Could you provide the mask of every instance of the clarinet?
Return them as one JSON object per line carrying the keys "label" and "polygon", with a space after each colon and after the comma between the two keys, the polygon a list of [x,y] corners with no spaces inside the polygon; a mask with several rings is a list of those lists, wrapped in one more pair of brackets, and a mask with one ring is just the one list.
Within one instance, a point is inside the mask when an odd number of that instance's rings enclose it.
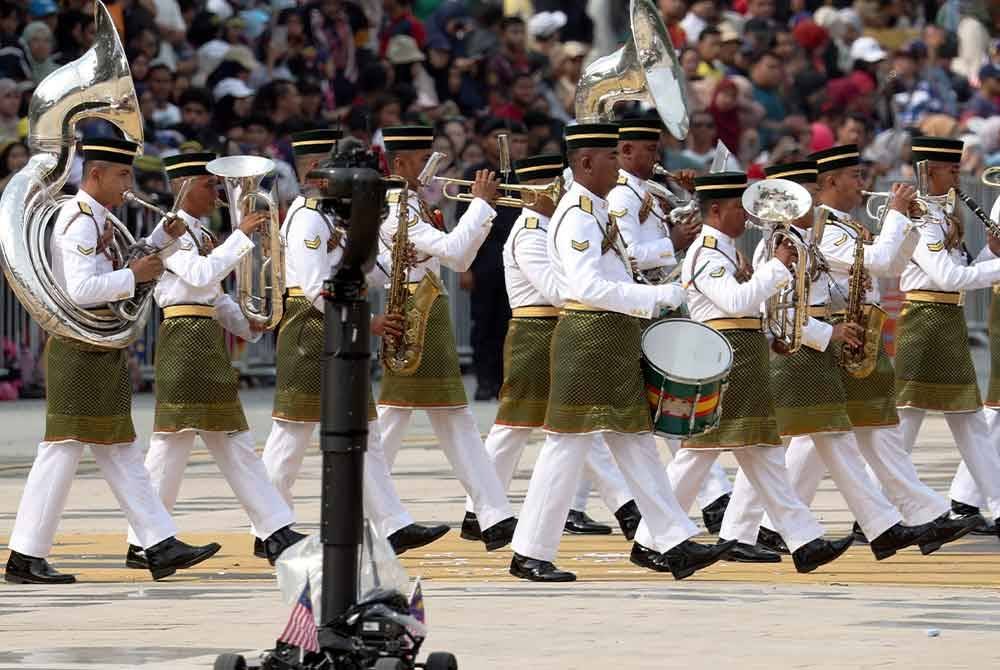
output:
{"label": "clarinet", "polygon": [[960,189],[956,189],[956,194],[962,201],[981,221],[985,226],[988,233],[994,237],[1000,238],[1000,224],[994,222],[978,204],[969,196]]}

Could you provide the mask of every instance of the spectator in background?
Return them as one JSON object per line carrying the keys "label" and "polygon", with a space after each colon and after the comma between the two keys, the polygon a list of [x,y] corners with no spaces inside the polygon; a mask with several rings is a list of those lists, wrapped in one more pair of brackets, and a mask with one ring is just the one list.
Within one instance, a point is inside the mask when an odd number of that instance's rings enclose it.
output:
{"label": "spectator in background", "polygon": [[980,88],[967,103],[965,107],[964,116],[987,118],[1000,114],[1000,68],[995,65],[989,64],[982,67],[979,71]]}
{"label": "spectator in background", "polygon": [[711,113],[706,111],[692,113],[690,121],[690,132],[687,139],[687,145],[683,152],[684,156],[701,165],[703,170],[707,170],[713,160],[718,139],[715,119]]}
{"label": "spectator in background", "polygon": [[8,78],[0,79],[0,141],[10,141],[19,139],[19,124],[20,120],[21,96],[16,82]]}
{"label": "spectator in background", "polygon": [[558,74],[555,86],[555,93],[562,106],[562,110],[571,118],[575,117],[574,103],[577,84],[582,73],[584,57],[590,49],[584,44],[577,42],[569,42],[563,45],[562,54],[557,67]]}
{"label": "spectator in background", "polygon": [[688,45],[700,42],[703,30],[714,25],[718,17],[717,0],[694,0],[690,5],[686,14],[679,23],[685,34]]}
{"label": "spectator in background", "polygon": [[45,24],[53,35],[57,25],[59,14],[59,8],[54,0],[31,0],[28,6],[28,15],[32,22],[41,22]]}
{"label": "spectator in background", "polygon": [[419,109],[426,109],[435,107],[440,104],[434,80],[424,67],[426,58],[414,39],[406,35],[396,35],[390,39],[386,57],[394,67],[394,81],[410,83],[416,89],[416,104]]}
{"label": "spectator in background", "polygon": [[526,114],[530,110],[535,109],[539,99],[538,92],[538,86],[534,76],[529,73],[517,73],[510,89],[509,100],[494,104],[491,109],[491,115],[497,118],[509,119],[514,121],[523,122]]}
{"label": "spectator in background", "polygon": [[868,145],[871,139],[870,132],[870,122],[867,116],[854,114],[844,116],[836,126],[835,137],[835,145],[857,144],[862,153]]}
{"label": "spectator in background", "polygon": [[29,151],[28,147],[24,141],[18,140],[12,141],[8,140],[0,145],[0,191],[1,193],[13,175],[15,173],[27,164],[29,156]]}
{"label": "spectator in background", "polygon": [[26,26],[22,34],[22,40],[27,61],[31,70],[31,78],[36,84],[60,66],[53,57],[55,43],[53,31],[45,22],[35,21]]}
{"label": "spectator in background", "polygon": [[[760,56],[752,66],[750,76],[752,84],[753,99],[765,108],[765,116],[759,128],[762,146],[767,148],[775,141],[785,127],[789,119],[789,111],[786,107],[781,89],[784,78],[783,62],[779,56],[772,52],[766,52]],[[762,4],[769,0],[756,0]]]}
{"label": "spectator in background", "polygon": [[530,56],[526,44],[526,29],[525,22],[519,17],[505,17],[500,24],[500,48],[488,62],[486,75],[488,84],[494,90],[507,91],[514,83],[518,74],[531,74],[539,60]]}
{"label": "spectator in background", "polygon": [[[699,59],[696,72],[698,76],[710,81],[715,82],[724,76],[723,66],[718,62],[721,46],[721,32],[713,27],[707,27],[700,31],[697,41],[697,52]],[[703,5],[706,0],[702,0]]]}
{"label": "spectator in background", "polygon": [[59,65],[74,61],[93,45],[96,32],[96,25],[93,16],[74,10],[69,10],[60,14],[56,34],[56,43],[58,52],[55,57]]}
{"label": "spectator in background", "polygon": [[185,139],[198,141],[206,151],[218,151],[222,144],[220,137],[211,127],[213,107],[213,100],[210,92],[201,88],[189,88],[178,98],[178,104],[181,110],[181,123],[175,128]]}
{"label": "spectator in background", "polygon": [[406,35],[414,39],[421,50],[425,47],[427,39],[427,32],[423,23],[412,13],[412,0],[383,0],[384,19],[384,23],[379,35],[380,51],[380,56],[385,57],[388,50],[390,39],[397,35]]}
{"label": "spectator in background", "polygon": [[281,209],[284,210],[299,193],[299,188],[296,175],[291,165],[285,160],[276,135],[276,124],[269,117],[257,115],[250,118],[245,122],[245,146],[251,154],[273,159],[277,169],[277,190]]}
{"label": "spectator in background", "polygon": [[732,79],[727,78],[721,80],[716,86],[712,99],[707,111],[714,121],[717,138],[722,141],[731,152],[735,154],[739,153],[741,137],[743,131],[742,116],[739,103],[739,89]]}
{"label": "spectator in background", "polygon": [[154,107],[151,118],[158,128],[167,128],[175,126],[182,121],[180,110],[171,100],[174,88],[174,74],[169,65],[161,61],[154,61],[149,67],[146,78],[146,88],[152,94]]}

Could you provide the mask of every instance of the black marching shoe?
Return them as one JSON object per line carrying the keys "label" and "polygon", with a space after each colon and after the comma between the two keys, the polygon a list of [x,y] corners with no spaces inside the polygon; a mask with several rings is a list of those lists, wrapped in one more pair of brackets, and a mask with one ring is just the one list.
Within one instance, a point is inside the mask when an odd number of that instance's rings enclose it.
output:
{"label": "black marching shoe", "polygon": [[869,542],[871,550],[877,560],[884,560],[894,555],[897,551],[928,539],[934,530],[933,523],[927,523],[914,526],[907,526],[901,523],[897,523]]}
{"label": "black marching shoe", "polygon": [[946,512],[932,522],[933,532],[927,536],[919,543],[922,555],[929,555],[940,549],[943,545],[956,540],[985,525],[985,520],[981,515],[957,516]]}
{"label": "black marching shoe", "polygon": [[751,563],[777,563],[781,562],[781,556],[777,553],[760,546],[738,542],[723,556],[722,560],[730,562]]}
{"label": "black marching shoe", "polygon": [[710,534],[719,534],[725,513],[732,496],[728,493],[723,495],[702,509],[702,515],[705,526],[707,530]]}
{"label": "black marching shoe", "polygon": [[174,537],[170,537],[145,550],[145,557],[148,568],[154,580],[160,580],[173,574],[178,570],[192,567],[215,555],[222,547],[217,543],[212,543],[202,546],[190,545]]}
{"label": "black marching shoe", "polygon": [[[953,500],[951,502],[951,509],[954,514],[961,517],[968,516],[981,516],[980,508]],[[985,525],[973,529],[972,534],[977,535],[987,535],[989,536],[998,535],[997,527],[993,521],[986,521]]]}
{"label": "black marching shoe", "polygon": [[808,573],[838,558],[850,547],[854,540],[853,534],[839,540],[829,541],[823,538],[817,538],[798,548],[792,555],[796,570],[800,573]]}
{"label": "black marching shoe", "polygon": [[707,567],[718,561],[735,546],[736,540],[724,541],[714,545],[702,545],[690,540],[686,540],[663,554],[669,565],[670,570],[676,580],[681,580],[693,574],[697,571]]}
{"label": "black marching shoe", "polygon": [[863,544],[869,544],[869,541],[859,523],[855,521],[852,527],[852,534],[856,543]]}
{"label": "black marching shoe", "polygon": [[266,557],[270,565],[275,565],[276,561],[282,552],[303,539],[305,539],[306,535],[296,532],[288,525],[276,531],[263,541]]}
{"label": "black marching shoe", "polygon": [[509,517],[482,531],[481,535],[487,551],[493,551],[501,548],[509,544],[513,538],[517,523],[516,517]]}
{"label": "black marching shoe", "polygon": [[11,550],[5,569],[5,582],[15,584],[68,584],[77,582],[75,576],[58,572],[43,558],[30,556]]}
{"label": "black marching shoe", "polygon": [[471,512],[466,512],[461,526],[460,537],[463,539],[473,541],[481,541],[482,537],[478,519],[475,513]]}
{"label": "black marching shoe", "polygon": [[258,558],[262,558],[266,559],[267,557],[266,549],[263,540],[255,537],[253,545],[253,555]]}
{"label": "black marching shoe", "polygon": [[148,569],[148,564],[144,550],[140,546],[129,544],[126,555],[125,562],[126,568],[133,569]]}
{"label": "black marching shoe", "polygon": [[637,566],[659,572],[670,572],[670,565],[665,555],[652,549],[646,547],[634,541],[630,556],[630,562]]}
{"label": "black marching shoe", "polygon": [[757,539],[757,545],[763,548],[779,554],[789,554],[791,553],[783,539],[778,532],[772,530],[762,526],[759,529]]}
{"label": "black marching shoe", "polygon": [[620,529],[627,540],[632,541],[635,535],[642,518],[641,514],[634,500],[630,500],[619,508],[614,514],[619,524]]}
{"label": "black marching shoe", "polygon": [[612,527],[598,523],[588,516],[585,511],[579,511],[570,509],[564,529],[567,534],[586,535],[607,535],[612,533]]}
{"label": "black marching shoe", "polygon": [[519,578],[537,582],[571,582],[576,580],[576,575],[570,572],[559,570],[553,563],[519,555],[515,552],[512,558],[509,570],[511,575]]}
{"label": "black marching shoe", "polygon": [[446,525],[426,526],[413,523],[389,535],[388,540],[396,555],[400,555],[411,549],[419,548],[435,541],[447,533],[451,529]]}

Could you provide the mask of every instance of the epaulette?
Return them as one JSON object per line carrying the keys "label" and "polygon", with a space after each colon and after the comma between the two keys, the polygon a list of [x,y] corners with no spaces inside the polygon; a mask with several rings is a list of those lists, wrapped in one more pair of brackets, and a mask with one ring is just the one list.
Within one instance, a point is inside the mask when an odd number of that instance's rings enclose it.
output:
{"label": "epaulette", "polygon": [[619,175],[618,179],[616,183],[618,185],[626,185],[628,182],[628,178],[624,175]]}
{"label": "epaulette", "polygon": [[318,210],[318,205],[319,201],[315,198],[310,198],[305,201],[304,207],[311,210]]}
{"label": "epaulette", "polygon": [[536,217],[526,217],[524,224],[524,228],[533,230],[539,228],[539,219]]}
{"label": "epaulette", "polygon": [[703,239],[702,245],[704,248],[715,249],[717,248],[717,239],[713,236],[704,236]]}
{"label": "epaulette", "polygon": [[580,208],[587,214],[593,214],[593,203],[590,198],[581,194],[579,204]]}
{"label": "epaulette", "polygon": [[78,203],[79,208],[82,213],[87,215],[93,217],[93,211],[89,204],[81,200]]}

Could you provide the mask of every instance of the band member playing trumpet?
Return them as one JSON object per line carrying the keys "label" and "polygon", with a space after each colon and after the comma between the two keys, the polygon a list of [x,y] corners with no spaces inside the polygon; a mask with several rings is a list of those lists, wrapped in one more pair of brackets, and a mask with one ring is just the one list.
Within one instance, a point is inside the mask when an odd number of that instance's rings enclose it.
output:
{"label": "band member playing trumpet", "polygon": [[[402,225],[417,257],[390,269],[395,281],[404,272],[408,296],[405,304],[407,337],[422,337],[422,341],[409,341],[400,346],[420,353],[416,367],[401,374],[384,361],[384,375],[378,401],[378,415],[383,438],[382,446],[387,468],[392,468],[414,409],[425,409],[443,451],[473,503],[486,549],[492,551],[509,544],[516,524],[502,484],[486,453],[476,421],[468,405],[460,371],[449,311],[449,302],[439,276],[442,264],[459,273],[467,270],[490,229],[495,212],[490,203],[496,198],[498,183],[491,171],[479,170],[471,187],[472,202],[450,233],[418,193],[418,178],[431,154],[433,128],[421,126],[397,126],[382,129],[391,173],[407,180],[407,202],[401,202],[401,190],[388,191],[389,212],[380,229],[380,246],[384,257],[394,257],[394,240]],[[432,296],[425,305],[416,303],[426,295]]]}
{"label": "band member playing trumpet", "polygon": [[[556,325],[559,301],[546,245],[547,232],[551,216],[556,206],[548,197],[540,196],[524,206],[514,224],[503,249],[506,285],[513,316],[508,329],[504,349],[504,381],[500,394],[500,404],[494,424],[485,442],[486,450],[505,489],[509,486],[520,457],[533,429],[542,427],[549,398],[549,357],[551,337]],[[603,441],[599,441],[592,446],[587,458],[588,473],[597,483],[603,498],[618,519],[626,536],[633,535],[640,519],[635,504]],[[514,162],[514,169],[520,184],[543,186],[562,176],[563,160],[560,155],[538,155]],[[467,539],[479,539],[478,523],[469,497],[461,535]],[[565,526],[568,532],[580,533],[590,530],[583,517],[585,505],[571,510]],[[612,528],[593,524],[608,534]]]}
{"label": "band member playing trumpet", "polygon": [[[283,550],[304,537],[291,529],[294,513],[270,482],[259,456],[238,395],[240,380],[226,347],[224,330],[251,342],[260,339],[261,329],[249,323],[236,302],[222,290],[221,283],[253,246],[250,236],[268,218],[267,212],[252,213],[240,220],[225,242],[217,246],[201,221],[215,210],[219,178],[207,172],[206,165],[217,157],[212,153],[185,153],[164,158],[164,167],[172,190],[184,197],[175,207],[187,230],[178,240],[178,250],[164,262],[169,272],[157,284],[153,296],[165,315],[158,334],[155,360],[156,398],[155,425],[145,463],[156,491],[169,511],[174,508],[195,438],[200,437],[251,520],[266,549],[266,558],[273,564]],[[131,528],[125,565],[132,568],[145,568],[147,561]]]}
{"label": "band member playing trumpet", "polygon": [[[693,211],[689,219],[670,228],[666,203],[650,189],[647,182],[654,177],[654,168],[660,156],[659,150],[663,124],[660,119],[636,118],[619,122],[619,177],[616,185],[608,195],[609,213],[614,218],[637,273],[658,284],[679,262],[678,253],[688,248],[700,231],[698,211]],[[716,462],[698,495],[697,501],[707,528],[712,534],[718,532],[733,488],[724,470]],[[681,441],[665,440],[676,458],[686,458],[686,452],[679,452]],[[693,172],[686,171],[678,175],[689,189],[693,189]]]}
{"label": "band member playing trumpet", "polygon": [[[972,265],[963,243],[961,220],[948,202],[948,193],[959,185],[959,166],[963,149],[963,141],[934,137],[917,137],[912,140],[912,159],[919,169],[926,169],[927,192],[924,199],[928,211],[920,228],[920,241],[900,278],[900,286],[905,295],[898,326],[898,351],[896,359],[896,393],[904,444],[908,452],[912,450],[923,418],[928,411],[943,412],[964,461],[952,485],[952,498],[961,502],[984,503],[995,519],[1000,515],[1000,456],[990,435],[969,350],[967,328],[962,304],[965,291],[988,287],[1000,281],[1000,241],[990,235],[981,261]],[[974,511],[970,516],[981,519]]]}
{"label": "band member playing trumpet", "polygon": [[[58,572],[46,562],[83,449],[88,446],[146,554],[148,566],[155,580],[204,561],[220,550],[220,545],[191,546],[175,538],[176,526],[154,490],[143,464],[141,450],[135,446],[135,434],[131,416],[131,388],[126,349],[100,349],[52,336],[45,351],[47,396],[46,432],[28,477],[9,543],[11,552],[6,565],[5,580],[14,583],[73,583],[76,577]],[[108,303],[133,297],[137,284],[156,280],[163,271],[163,262],[158,255],[148,255],[119,268],[120,257],[114,254],[109,209],[122,205],[124,192],[132,187],[132,163],[140,147],[122,139],[87,140],[82,147],[84,160],[82,185],[76,195],[61,206],[53,228],[50,250],[53,279],[75,304],[93,311],[102,311]],[[172,250],[184,227],[176,221],[167,226],[160,225],[146,241],[152,248]]]}
{"label": "band member playing trumpet", "polygon": [[[344,251],[344,231],[320,211],[317,200],[300,195],[291,205],[281,230],[285,242],[287,291],[284,316],[278,333],[277,352],[277,378],[272,428],[265,446],[263,461],[272,482],[290,506],[294,504],[292,488],[299,474],[306,451],[320,418],[320,377],[324,338],[322,286],[340,264]],[[374,402],[369,405],[368,442],[365,472],[365,503],[369,514],[397,553],[429,543],[447,532],[447,526],[426,527],[415,524],[399,499],[381,456],[380,435]],[[306,175],[333,151],[341,134],[339,130],[323,129],[294,134],[292,141],[299,181],[306,186]],[[372,332],[377,335],[400,332],[397,320],[381,315],[372,319]],[[255,554],[265,553],[266,548],[258,539],[255,543]]]}
{"label": "band member playing trumpet", "polygon": [[678,284],[636,285],[623,243],[609,234],[607,195],[617,180],[618,129],[614,124],[584,123],[567,127],[565,138],[574,181],[555,210],[547,231],[547,245],[557,296],[563,307],[552,336],[549,393],[544,428],[548,434],[534,469],[513,542],[512,576],[535,581],[554,582],[573,581],[576,576],[553,565],[568,511],[587,456],[597,440],[603,438],[619,466],[642,514],[630,557],[632,563],[658,572],[670,571],[679,580],[717,561],[730,546],[706,547],[689,540],[697,531],[678,504],[670,489],[655,445],[640,365],[639,318],[649,319],[678,308],[683,302],[683,291]]}
{"label": "band member playing trumpet", "polygon": [[773,561],[776,557],[763,555],[752,546],[755,541],[727,531],[727,520],[734,512],[739,498],[754,488],[787,535],[797,571],[807,573],[839,557],[852,543],[851,536],[833,542],[823,539],[823,528],[796,496],[786,474],[771,392],[766,382],[769,375],[769,352],[760,317],[760,305],[792,281],[790,266],[798,261],[795,248],[788,239],[775,240],[774,257],[756,267],[751,278],[745,278],[736,259],[736,240],[744,233],[746,214],[740,201],[748,182],[745,173],[725,172],[696,177],[695,186],[702,213],[703,227],[683,262],[682,279],[687,290],[691,318],[718,330],[732,345],[734,356],[728,389],[723,397],[721,419],[717,428],[683,442],[688,457],[673,461],[667,471],[681,506],[689,506],[721,449],[732,450],[740,467],[733,495],[722,525],[720,541],[733,548],[732,560]]}

